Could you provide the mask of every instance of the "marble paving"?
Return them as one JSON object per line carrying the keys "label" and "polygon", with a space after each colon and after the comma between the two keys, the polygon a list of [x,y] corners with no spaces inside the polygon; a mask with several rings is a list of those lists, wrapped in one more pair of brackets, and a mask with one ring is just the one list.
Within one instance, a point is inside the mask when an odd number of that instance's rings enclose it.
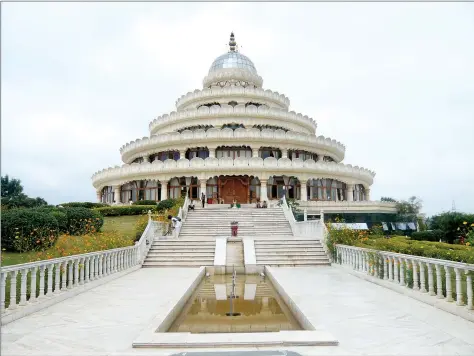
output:
{"label": "marble paving", "polygon": [[[263,348],[239,348],[240,351],[275,350],[287,350],[306,355],[474,355],[474,323],[468,321],[418,301],[353,276],[340,267],[303,267],[299,268],[270,268],[273,275],[315,327],[330,332],[339,340],[339,346]],[[158,313],[167,313],[194,280],[199,272],[198,268],[152,268],[142,269],[1,327],[1,354],[13,356],[34,355],[170,355],[193,350],[187,349],[135,349],[131,347],[133,341]],[[194,351],[223,352],[229,349],[194,349]]]}

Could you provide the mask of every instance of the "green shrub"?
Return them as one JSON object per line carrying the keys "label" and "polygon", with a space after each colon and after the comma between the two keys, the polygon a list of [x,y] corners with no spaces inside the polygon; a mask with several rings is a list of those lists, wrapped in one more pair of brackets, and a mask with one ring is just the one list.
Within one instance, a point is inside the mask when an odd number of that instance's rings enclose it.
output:
{"label": "green shrub", "polygon": [[157,203],[156,201],[152,200],[142,200],[135,202],[131,205],[147,205],[151,206],[152,205],[156,205]]}
{"label": "green shrub", "polygon": [[146,216],[141,216],[137,221],[135,225],[135,241],[139,241],[148,224],[148,217]]}
{"label": "green shrub", "polygon": [[92,232],[99,232],[103,224],[103,219],[102,215],[98,212],[84,207],[70,207],[64,208],[67,218],[68,232],[72,235],[80,235]]}
{"label": "green shrub", "polygon": [[94,208],[107,207],[110,205],[102,203],[86,202],[68,202],[70,203],[66,203],[60,204],[60,206],[65,207],[79,207],[91,209]]}
{"label": "green shrub", "polygon": [[69,231],[68,226],[68,220],[67,215],[65,209],[61,208],[58,208],[54,206],[48,206],[44,207],[34,208],[34,210],[48,213],[53,215],[56,219],[58,223],[59,231],[61,233],[65,233]]}
{"label": "green shrub", "polygon": [[443,231],[439,230],[426,230],[428,231],[413,232],[411,236],[411,240],[426,241],[432,241],[437,242],[445,239],[445,234]]}
{"label": "green shrub", "polygon": [[384,234],[383,227],[380,225],[374,225],[370,228],[369,233],[371,235],[378,235],[380,236]]}
{"label": "green shrub", "polygon": [[157,206],[157,211],[159,212],[163,212],[164,210],[168,210],[172,208],[176,203],[177,205],[177,200],[175,199],[167,199],[159,202]]}
{"label": "green shrub", "polygon": [[1,230],[2,248],[8,251],[17,252],[22,252],[43,250],[53,246],[57,240],[59,233],[59,228],[57,219],[50,212],[33,209],[21,208],[23,209],[14,209],[2,212],[1,217]]}
{"label": "green shrub", "polygon": [[131,215],[135,215],[146,214],[149,210],[156,211],[157,205],[148,206],[150,205],[131,205],[127,206],[111,206],[92,209],[104,216],[116,216]]}

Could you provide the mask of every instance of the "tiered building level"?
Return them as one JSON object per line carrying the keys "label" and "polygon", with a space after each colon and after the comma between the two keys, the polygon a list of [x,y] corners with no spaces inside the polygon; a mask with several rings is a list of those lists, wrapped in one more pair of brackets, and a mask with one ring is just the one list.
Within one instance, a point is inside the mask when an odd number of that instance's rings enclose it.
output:
{"label": "tiered building level", "polygon": [[309,206],[359,206],[355,202],[361,202],[360,206],[368,205],[370,190],[375,173],[367,169],[342,163],[345,153],[345,146],[335,140],[317,135],[317,124],[311,117],[289,110],[290,101],[285,95],[263,88],[263,79],[259,75],[253,62],[246,56],[238,52],[233,34],[231,34],[228,53],[221,55],[213,62],[207,75],[203,81],[203,89],[188,93],[177,100],[176,111],[158,117],[149,124],[150,135],[123,145],[120,150],[124,165],[105,169],[94,174],[92,180],[99,201],[112,204],[127,204],[131,201],[144,200],[161,200],[189,194],[190,198],[198,199],[203,191],[209,204],[230,203],[235,200],[241,203],[249,203],[279,199],[284,195]]}

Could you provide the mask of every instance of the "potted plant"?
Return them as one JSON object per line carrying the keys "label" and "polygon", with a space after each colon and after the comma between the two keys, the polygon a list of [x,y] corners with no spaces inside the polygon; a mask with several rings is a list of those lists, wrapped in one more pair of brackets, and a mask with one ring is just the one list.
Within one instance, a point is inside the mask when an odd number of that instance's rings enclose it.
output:
{"label": "potted plant", "polygon": [[230,223],[231,227],[231,236],[232,236],[236,237],[238,233],[238,223],[237,221],[233,221]]}

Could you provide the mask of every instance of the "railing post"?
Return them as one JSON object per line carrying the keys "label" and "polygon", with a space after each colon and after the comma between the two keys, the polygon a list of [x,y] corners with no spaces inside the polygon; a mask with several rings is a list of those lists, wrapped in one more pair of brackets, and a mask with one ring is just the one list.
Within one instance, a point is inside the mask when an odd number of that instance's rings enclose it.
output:
{"label": "railing post", "polygon": [[459,268],[454,268],[456,281],[456,303],[459,307],[460,306],[464,305],[463,300],[462,282],[461,271]]}
{"label": "railing post", "polygon": [[442,299],[444,298],[442,290],[442,284],[441,267],[439,264],[435,264],[436,276],[437,293],[437,297],[438,299]]}
{"label": "railing post", "polygon": [[5,305],[6,287],[6,283],[7,273],[1,272],[0,275],[0,304],[1,302],[0,309],[0,313],[3,313],[5,310]]}
{"label": "railing post", "polygon": [[48,275],[48,280],[47,295],[49,298],[52,294],[53,290],[53,269],[54,265],[51,263],[47,265]]}
{"label": "railing post", "polygon": [[74,287],[77,287],[79,283],[79,259],[76,258],[74,261]]}
{"label": "railing post", "polygon": [[80,285],[84,285],[85,275],[85,258],[81,258],[79,261],[80,280],[79,283]]}
{"label": "railing post", "polygon": [[450,267],[445,265],[444,264],[446,283],[446,301],[448,302],[453,302],[452,291],[451,274]]}
{"label": "railing post", "polygon": [[27,278],[28,270],[27,268],[20,270],[21,276],[20,296],[20,300],[19,305],[22,306],[26,305],[27,303],[26,295],[27,293]]}
{"label": "railing post", "polygon": [[36,294],[36,288],[37,282],[36,284],[37,276],[37,266],[33,266],[35,267],[30,268],[31,275],[30,284],[31,282],[30,293],[30,297],[29,302],[32,303],[36,302],[37,301]]}
{"label": "railing post", "polygon": [[381,255],[383,256],[384,268],[384,280],[388,280],[389,278],[389,274],[388,257],[385,255]]}
{"label": "railing post", "polygon": [[69,262],[65,261],[61,263],[61,273],[62,277],[61,286],[61,291],[66,291],[67,289],[67,279],[68,263]]}
{"label": "railing post", "polygon": [[10,304],[8,309],[11,310],[13,310],[17,308],[16,299],[16,293],[17,287],[16,289],[17,281],[17,271],[12,271],[10,274],[11,277],[10,282]]}
{"label": "railing post", "polygon": [[391,263],[393,263],[394,273],[394,282],[397,284],[399,284],[399,277],[398,260],[396,258],[392,257],[391,259]]}
{"label": "railing post", "polygon": [[44,288],[45,280],[45,265],[41,265],[40,267],[39,265],[40,274],[39,272],[40,277],[39,286],[39,292],[38,299],[40,299],[44,298],[45,294]]}
{"label": "railing post", "polygon": [[430,296],[432,296],[436,295],[435,291],[434,290],[434,279],[432,265],[431,263],[427,263],[428,277],[428,291]]}
{"label": "railing post", "polygon": [[399,284],[403,286],[405,285],[405,271],[404,260],[402,258],[398,258],[398,262],[400,267],[400,279]]}
{"label": "railing post", "polygon": [[73,270],[74,266],[74,262],[72,259],[67,261],[68,265],[68,289],[72,289],[73,287],[74,277]]}
{"label": "railing post", "polygon": [[418,264],[416,260],[412,260],[413,276],[413,290],[419,290],[418,275],[418,271],[417,264]]}
{"label": "railing post", "polygon": [[55,282],[54,293],[57,294],[60,292],[60,277],[61,263],[56,263],[55,266]]}
{"label": "railing post", "polygon": [[420,274],[420,291],[421,293],[425,293],[427,292],[426,287],[425,279],[424,262],[420,261],[419,260]]}
{"label": "railing post", "polygon": [[392,260],[391,256],[389,256],[387,257],[389,265],[388,271],[389,273],[389,281],[393,282],[393,267]]}
{"label": "railing post", "polygon": [[84,262],[84,270],[85,274],[84,283],[88,283],[89,282],[89,278],[90,268],[91,257],[85,257]]}
{"label": "railing post", "polygon": [[472,279],[472,272],[468,270],[465,270],[466,277],[467,297],[467,309],[472,310],[473,308],[473,298]]}

